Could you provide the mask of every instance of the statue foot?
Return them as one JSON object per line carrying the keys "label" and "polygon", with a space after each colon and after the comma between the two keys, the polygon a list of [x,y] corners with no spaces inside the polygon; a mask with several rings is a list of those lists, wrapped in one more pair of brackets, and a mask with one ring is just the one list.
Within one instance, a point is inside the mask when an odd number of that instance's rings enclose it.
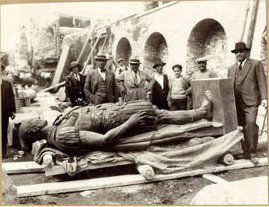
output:
{"label": "statue foot", "polygon": [[213,93],[212,95],[211,91],[207,90],[204,93],[204,99],[201,105],[201,109],[204,109],[206,112],[206,116],[205,118],[209,120],[212,120],[213,116]]}

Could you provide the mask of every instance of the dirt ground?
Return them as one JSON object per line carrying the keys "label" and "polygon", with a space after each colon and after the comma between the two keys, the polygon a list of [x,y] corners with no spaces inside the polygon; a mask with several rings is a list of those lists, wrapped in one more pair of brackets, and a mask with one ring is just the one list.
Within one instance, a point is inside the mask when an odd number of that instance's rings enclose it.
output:
{"label": "dirt ground", "polygon": [[[159,205],[189,205],[196,193],[204,187],[213,183],[199,176],[183,178],[147,184],[143,184],[121,187],[117,187],[79,192],[50,195],[20,198],[16,198],[16,200],[10,196],[4,197],[4,205],[12,204],[33,205],[114,205]],[[120,167],[84,172],[72,178],[65,175],[51,177],[47,177],[42,173],[37,173],[13,175],[8,175],[8,182],[13,184],[15,186],[41,183],[60,182],[71,180],[85,179],[109,176],[113,176],[125,174],[137,174],[136,168],[130,166],[128,167]],[[223,172],[214,174],[228,181],[234,181],[248,178],[268,175],[268,166],[260,167]],[[259,157],[263,157],[267,155],[267,151],[265,150],[259,153]],[[15,161],[21,161],[31,159],[30,155]]]}
{"label": "dirt ground", "polygon": [[[120,167],[84,172],[72,178],[65,176],[46,177],[43,173],[37,173],[13,175],[8,175],[5,184],[14,188],[4,195],[4,205],[16,204],[27,205],[159,205],[189,205],[192,199],[200,189],[213,183],[205,179],[200,176],[176,179],[147,184],[143,184],[94,190],[79,192],[40,196],[20,198],[16,197],[15,186],[35,184],[39,183],[60,182],[70,180],[85,179],[120,175],[127,174],[137,174],[137,170],[133,167]],[[234,181],[248,178],[268,175],[268,166],[263,167],[258,167],[247,169],[236,170],[218,173],[215,174],[228,181]],[[9,147],[9,158],[2,161],[5,162],[10,162],[32,160],[34,159],[31,155],[26,155],[22,157],[16,157],[17,150]],[[257,122],[261,129],[264,115],[264,111],[259,112],[259,114]],[[267,156],[267,149],[263,149],[258,155],[259,157],[263,157]],[[263,136],[267,137],[267,129],[265,129]]]}

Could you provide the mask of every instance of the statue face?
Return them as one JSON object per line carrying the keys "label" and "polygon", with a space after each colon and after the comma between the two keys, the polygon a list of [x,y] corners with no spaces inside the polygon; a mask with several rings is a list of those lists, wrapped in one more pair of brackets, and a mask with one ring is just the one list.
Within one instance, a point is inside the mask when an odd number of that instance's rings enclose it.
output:
{"label": "statue face", "polygon": [[43,139],[40,136],[41,129],[42,129],[47,125],[47,121],[46,120],[38,119],[27,119],[29,120],[24,120],[19,123],[16,123],[15,126],[16,130],[18,131],[17,136],[18,136],[17,139],[19,139],[21,146],[23,150],[29,151],[31,148],[32,143],[36,141],[36,140]]}

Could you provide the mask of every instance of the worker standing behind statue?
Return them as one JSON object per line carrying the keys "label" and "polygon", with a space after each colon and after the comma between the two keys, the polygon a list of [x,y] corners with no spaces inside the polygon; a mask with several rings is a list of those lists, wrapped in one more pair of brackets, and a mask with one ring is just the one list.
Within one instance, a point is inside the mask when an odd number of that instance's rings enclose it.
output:
{"label": "worker standing behind statue", "polygon": [[189,90],[190,86],[190,84],[188,80],[182,74],[182,66],[179,64],[177,64],[173,66],[172,69],[174,72],[174,76],[170,81],[169,86],[168,103],[169,101],[170,110],[174,111],[175,110],[187,110],[187,91]]}
{"label": "worker standing behind statue", "polygon": [[[213,78],[217,78],[217,74],[213,71],[212,70],[208,70],[207,66],[207,62],[209,58],[210,57],[201,57],[195,60],[196,64],[196,65],[198,69],[196,72],[194,72],[191,78],[191,81],[195,80],[206,79]],[[187,109],[192,109],[193,100],[192,99],[191,88],[190,88],[187,93],[188,93],[187,102]]]}
{"label": "worker standing behind statue", "polygon": [[84,93],[84,90],[85,76],[84,76],[79,73],[81,70],[81,66],[76,61],[72,61],[70,65],[70,69],[71,73],[66,77],[65,90],[66,96],[69,101],[70,102],[72,107],[75,106],[82,106],[87,105],[87,102],[86,97]]}
{"label": "worker standing behind statue", "polygon": [[92,71],[87,74],[85,83],[84,87],[84,91],[87,99],[89,103],[94,104],[110,103],[114,103],[118,101],[118,93],[117,86],[115,78],[115,74],[111,71],[106,69],[107,60],[108,60],[105,55],[99,55],[95,56],[96,65],[96,69]]}
{"label": "worker standing behind statue", "polygon": [[[120,92],[121,96],[124,97],[124,101],[129,102],[127,101],[142,100],[148,100],[148,96],[146,95],[151,92],[152,86],[155,80],[147,74],[140,70],[139,68],[140,64],[141,64],[139,59],[130,59],[129,63],[130,65],[130,70],[128,70],[120,74],[117,78],[118,85]],[[146,85],[147,80],[149,82],[146,87]]]}

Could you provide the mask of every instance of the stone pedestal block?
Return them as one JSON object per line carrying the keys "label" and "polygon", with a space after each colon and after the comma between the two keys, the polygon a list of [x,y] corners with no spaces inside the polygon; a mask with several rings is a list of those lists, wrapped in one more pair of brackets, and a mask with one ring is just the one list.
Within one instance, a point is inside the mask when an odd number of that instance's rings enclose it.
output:
{"label": "stone pedestal block", "polygon": [[238,124],[237,123],[237,116],[236,112],[235,99],[233,87],[232,80],[231,78],[215,78],[213,79],[209,79],[197,80],[192,82],[193,105],[193,108],[197,108],[201,105],[203,98],[203,92],[206,90],[210,90],[213,95],[213,122],[223,123],[223,132],[224,134],[236,129]]}

